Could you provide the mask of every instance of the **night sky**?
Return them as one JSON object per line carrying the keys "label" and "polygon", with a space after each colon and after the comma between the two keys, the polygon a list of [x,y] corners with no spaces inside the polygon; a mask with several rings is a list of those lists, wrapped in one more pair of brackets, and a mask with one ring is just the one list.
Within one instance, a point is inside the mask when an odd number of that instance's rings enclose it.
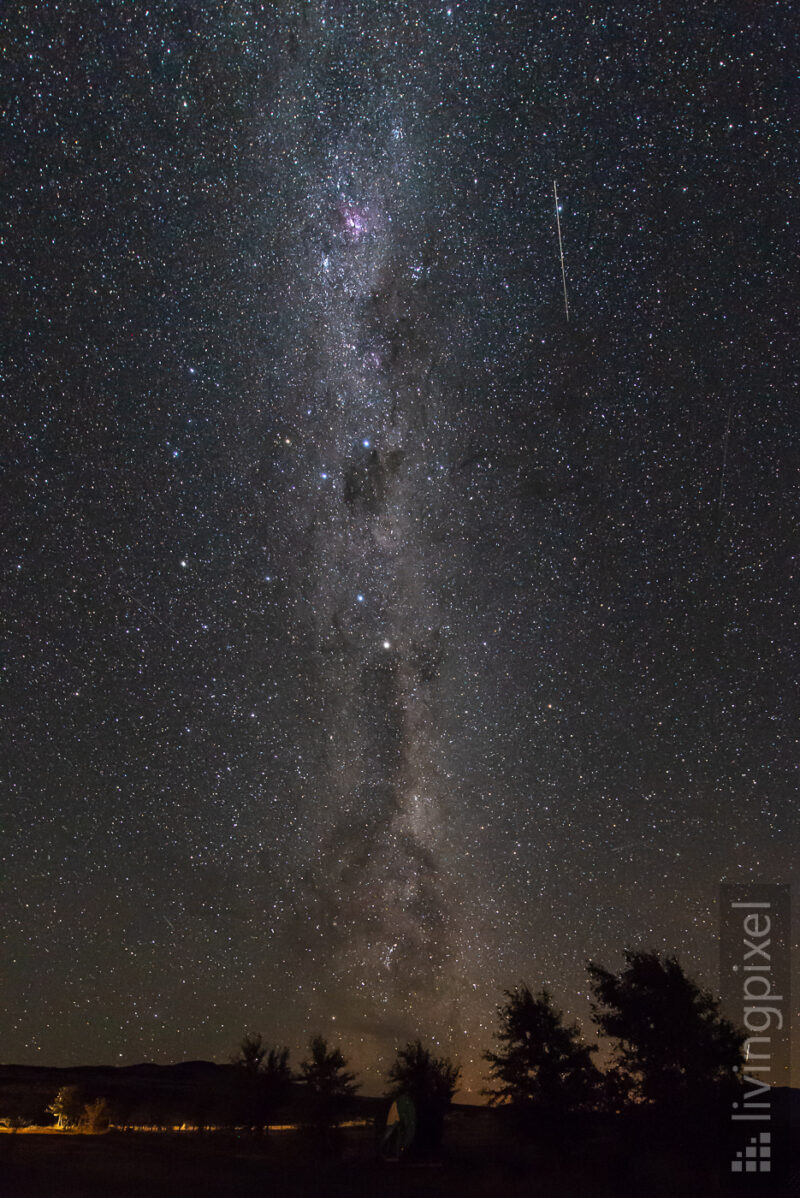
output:
{"label": "night sky", "polygon": [[[246,1029],[299,1051],[314,1030],[338,1042],[374,1090],[398,1043],[417,1035],[460,1060],[474,1092],[503,986],[548,984],[559,1006],[585,1020],[587,957],[618,968],[625,945],[677,951],[689,972],[716,987],[719,880],[790,881],[796,860],[798,729],[797,653],[796,134],[791,113],[791,12],[788,3],[598,4],[372,0],[56,3],[10,5],[5,21],[3,309],[3,826],[0,1060],[43,1064],[228,1059]],[[569,311],[565,312],[552,182],[557,181]]]}

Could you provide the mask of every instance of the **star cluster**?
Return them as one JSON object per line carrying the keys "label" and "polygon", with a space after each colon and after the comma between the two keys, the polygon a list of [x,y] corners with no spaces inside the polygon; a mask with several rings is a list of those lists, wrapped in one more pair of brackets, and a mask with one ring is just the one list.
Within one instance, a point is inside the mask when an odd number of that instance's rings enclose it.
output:
{"label": "star cluster", "polygon": [[[616,964],[625,944],[680,951],[689,970],[714,986],[718,881],[791,878],[797,825],[796,550],[792,185],[789,7],[700,4],[670,14],[650,5],[352,2],[85,5],[66,2],[24,5],[9,17],[4,49],[14,86],[6,118],[4,543],[5,705],[3,1059],[50,1062],[227,1057],[246,1027],[297,1047],[314,1029],[338,1039],[372,1086],[399,1041],[422,1034],[462,1061],[468,1088],[477,1090],[500,987],[547,984],[568,1012],[586,1018],[586,958]],[[557,180],[570,309],[565,318],[552,181]]]}

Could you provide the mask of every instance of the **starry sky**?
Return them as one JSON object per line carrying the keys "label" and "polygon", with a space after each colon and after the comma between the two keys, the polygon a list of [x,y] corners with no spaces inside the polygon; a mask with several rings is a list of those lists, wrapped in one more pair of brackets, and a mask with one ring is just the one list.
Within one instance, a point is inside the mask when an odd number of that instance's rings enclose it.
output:
{"label": "starry sky", "polygon": [[[299,1049],[313,1030],[337,1040],[374,1090],[398,1043],[418,1034],[464,1064],[467,1092],[479,1089],[501,989],[524,980],[585,1020],[588,957],[618,967],[625,945],[678,951],[689,972],[716,985],[718,882],[796,878],[798,419],[794,408],[796,136],[791,119],[790,9],[785,2],[558,4],[504,0],[50,3],[12,5],[5,17],[3,308],[3,699],[1,1060],[41,1064],[227,1059],[246,1029]],[[557,182],[569,315],[565,311],[552,183]]]}

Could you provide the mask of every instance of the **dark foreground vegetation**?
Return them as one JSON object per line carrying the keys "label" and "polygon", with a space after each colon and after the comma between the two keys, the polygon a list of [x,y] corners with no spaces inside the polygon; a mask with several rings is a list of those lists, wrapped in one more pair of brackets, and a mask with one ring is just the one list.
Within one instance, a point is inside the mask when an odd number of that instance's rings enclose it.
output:
{"label": "dark foreground vegetation", "polygon": [[[288,1048],[268,1045],[260,1035],[246,1035],[227,1066],[208,1062],[63,1070],[0,1065],[0,1193],[26,1198],[224,1196],[429,1195],[475,1198],[546,1194],[559,1198],[628,1195],[733,1196],[747,1180],[747,1193],[799,1193],[800,1167],[792,1135],[794,1093],[770,1091],[747,1064],[753,1041],[722,1017],[716,1000],[687,977],[675,958],[628,951],[625,967],[617,976],[596,965],[589,966],[595,1026],[607,1040],[611,1055],[602,1070],[577,1024],[567,1023],[545,989],[534,995],[525,985],[506,992],[497,1013],[494,1049],[485,1052],[488,1107],[454,1106],[461,1068],[418,1040],[398,1048],[383,1098],[366,1098],[340,1049],[313,1035],[298,1070],[291,1068]],[[731,1178],[730,1163],[749,1143],[741,1125],[731,1121],[732,1111],[759,1112],[771,1109],[771,1176]],[[745,1131],[765,1130],[754,1122]]]}

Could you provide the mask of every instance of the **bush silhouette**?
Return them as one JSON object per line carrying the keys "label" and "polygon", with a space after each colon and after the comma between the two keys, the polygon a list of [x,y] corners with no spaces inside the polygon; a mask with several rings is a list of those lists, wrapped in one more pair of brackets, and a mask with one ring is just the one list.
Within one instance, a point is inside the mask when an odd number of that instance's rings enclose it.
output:
{"label": "bush silhouette", "polygon": [[110,1119],[110,1110],[107,1100],[102,1096],[85,1105],[82,1117],[82,1122],[86,1129],[93,1134],[99,1134],[108,1130]]}

